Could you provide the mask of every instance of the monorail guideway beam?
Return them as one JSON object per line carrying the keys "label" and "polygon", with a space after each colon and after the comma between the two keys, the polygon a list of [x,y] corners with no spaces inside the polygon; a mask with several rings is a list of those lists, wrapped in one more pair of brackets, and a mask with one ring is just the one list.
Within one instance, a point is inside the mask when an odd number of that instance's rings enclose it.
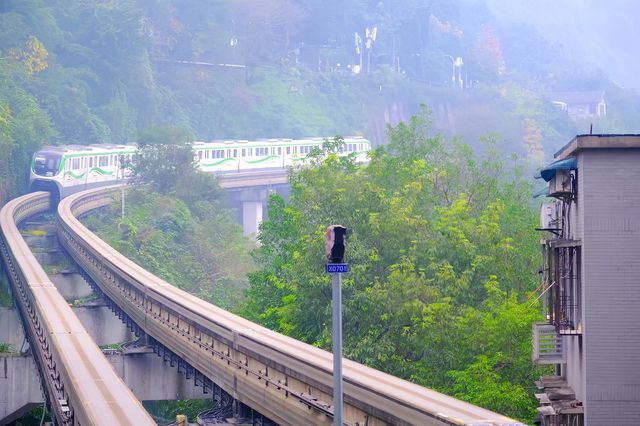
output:
{"label": "monorail guideway beam", "polygon": [[[3,230],[0,240],[0,249],[17,307],[21,317],[28,343],[34,356],[39,374],[45,401],[47,401],[51,411],[61,425],[71,425],[73,421],[73,412],[67,404],[64,388],[58,368],[53,358],[48,337],[42,327],[35,309],[35,303],[28,289],[29,283],[21,270],[15,257],[9,248],[6,234]],[[29,195],[33,199],[17,209],[14,218],[16,229],[18,224],[28,217],[49,209],[49,194],[42,192]]]}
{"label": "monorail guideway beam", "polygon": [[47,210],[50,205],[49,193],[38,192],[12,200],[0,210],[0,252],[10,280],[15,302],[23,319],[24,329],[40,374],[42,388],[56,424],[68,425],[79,424],[127,424],[133,422],[140,425],[155,424],[139,402],[117,376],[73,312],[39,264],[17,228],[17,224],[30,216]]}

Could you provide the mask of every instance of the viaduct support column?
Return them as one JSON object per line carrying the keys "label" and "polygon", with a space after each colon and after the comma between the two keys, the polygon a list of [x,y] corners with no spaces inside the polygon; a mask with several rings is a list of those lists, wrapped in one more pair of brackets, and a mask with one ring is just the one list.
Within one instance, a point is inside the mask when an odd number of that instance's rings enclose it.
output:
{"label": "viaduct support column", "polygon": [[242,201],[242,218],[243,230],[245,235],[257,234],[259,226],[263,219],[263,202],[259,201]]}

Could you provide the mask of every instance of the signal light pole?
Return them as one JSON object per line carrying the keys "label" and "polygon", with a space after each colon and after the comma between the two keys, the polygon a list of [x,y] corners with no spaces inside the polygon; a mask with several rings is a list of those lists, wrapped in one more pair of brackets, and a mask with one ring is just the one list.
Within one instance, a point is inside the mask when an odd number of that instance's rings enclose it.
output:
{"label": "signal light pole", "polygon": [[328,262],[326,265],[326,272],[332,275],[332,323],[333,357],[333,378],[334,388],[333,394],[334,416],[333,426],[342,426],[343,402],[342,361],[342,299],[341,295],[342,273],[348,272],[348,264],[343,263],[345,248],[345,240],[347,233],[347,228],[340,225],[332,225],[327,228],[325,235],[325,249]]}

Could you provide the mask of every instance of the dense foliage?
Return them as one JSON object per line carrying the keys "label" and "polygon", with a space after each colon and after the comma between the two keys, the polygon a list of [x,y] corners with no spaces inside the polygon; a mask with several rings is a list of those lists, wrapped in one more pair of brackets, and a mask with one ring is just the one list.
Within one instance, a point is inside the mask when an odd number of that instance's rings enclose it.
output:
{"label": "dense foliage", "polygon": [[[501,24],[482,0],[399,0],[394,2],[294,0],[222,0],[205,4],[199,1],[141,0],[112,1],[4,0],[0,5],[0,200],[26,190],[26,169],[32,152],[43,144],[104,142],[127,143],[141,139],[143,129],[164,124],[183,127],[196,139],[317,136],[362,133],[377,142],[385,141],[384,123],[408,119],[422,102],[433,106],[435,125],[449,135],[463,135],[472,143],[488,131],[500,132],[504,139],[500,148],[525,154],[536,162],[548,157],[574,134],[588,131],[590,122],[574,122],[550,104],[549,93],[559,90],[606,90],[608,105],[608,117],[594,120],[595,132],[637,132],[635,119],[640,108],[637,95],[609,81],[605,75],[582,63],[526,26]],[[456,75],[456,63],[463,64]]]}
{"label": "dense foliage", "polygon": [[[242,227],[236,223],[232,213],[224,205],[224,197],[213,175],[202,173],[195,169],[190,146],[169,146],[162,143],[143,147],[134,171],[136,180],[149,183],[149,187],[134,187],[125,193],[125,215],[120,217],[122,204],[120,199],[99,215],[87,217],[85,224],[95,231],[111,245],[130,259],[172,284],[227,309],[232,309],[243,300],[242,290],[247,287],[246,273],[252,270],[253,263],[249,255],[252,242],[242,236]],[[156,171],[160,167],[180,170],[169,180]]]}
{"label": "dense foliage", "polygon": [[531,188],[515,165],[508,166],[488,140],[481,155],[459,141],[448,142],[440,135],[430,135],[427,116],[420,116],[389,130],[390,144],[375,151],[369,164],[359,167],[332,154],[317,166],[292,174],[292,195],[288,202],[274,195],[269,204],[270,220],[262,225],[256,258],[259,270],[250,275],[249,303],[244,312],[249,317],[272,328],[318,346],[331,349],[331,288],[329,275],[323,273],[325,226],[338,222],[350,228],[347,251],[351,271],[343,281],[345,356],[388,372],[518,418],[531,420],[536,402],[531,391],[534,379],[541,373],[530,363],[531,323],[539,317],[539,306],[526,300],[537,282],[536,215],[531,206]]}

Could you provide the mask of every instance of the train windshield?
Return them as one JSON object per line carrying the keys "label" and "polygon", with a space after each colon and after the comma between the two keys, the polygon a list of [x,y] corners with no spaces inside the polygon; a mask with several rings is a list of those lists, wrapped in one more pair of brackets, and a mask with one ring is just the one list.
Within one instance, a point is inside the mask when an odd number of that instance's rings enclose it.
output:
{"label": "train windshield", "polygon": [[35,174],[42,176],[53,176],[57,174],[59,169],[61,159],[61,155],[56,153],[39,152],[35,154],[33,164],[33,170]]}

